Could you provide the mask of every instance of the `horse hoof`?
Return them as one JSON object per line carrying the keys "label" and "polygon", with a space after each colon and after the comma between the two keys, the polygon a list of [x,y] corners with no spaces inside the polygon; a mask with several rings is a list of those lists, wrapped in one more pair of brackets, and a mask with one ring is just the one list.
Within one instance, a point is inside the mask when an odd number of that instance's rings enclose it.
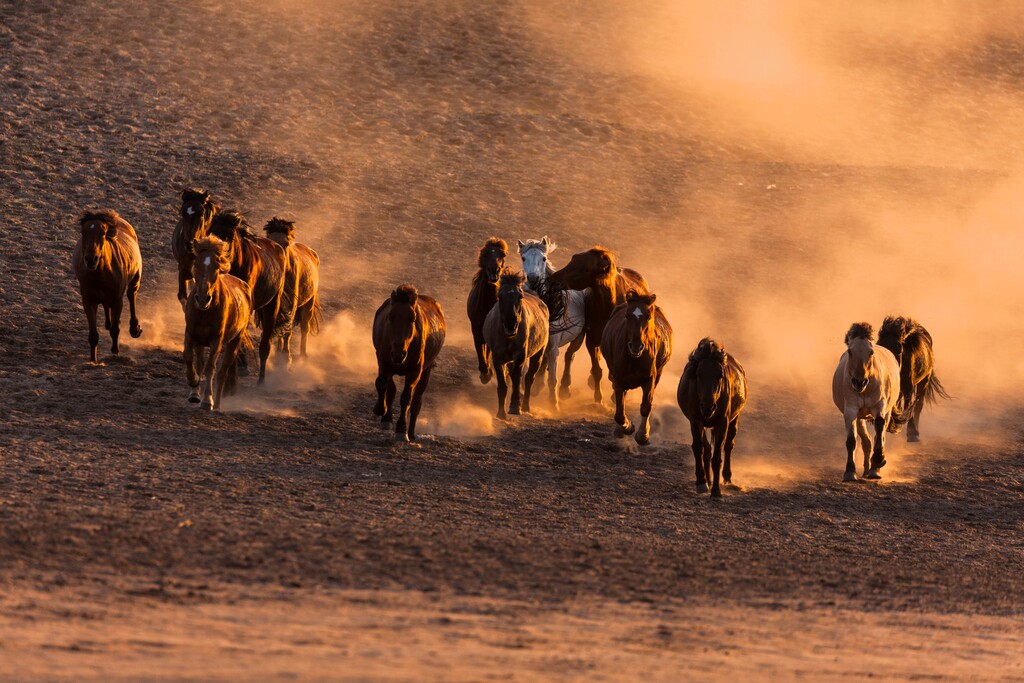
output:
{"label": "horse hoof", "polygon": [[908,434],[908,439],[906,440],[910,443],[915,443],[920,442],[920,438],[919,435],[915,434]]}
{"label": "horse hoof", "polygon": [[508,421],[508,417],[506,413],[503,411],[499,411],[496,415],[497,419],[501,420],[502,421]]}
{"label": "horse hoof", "polygon": [[875,480],[879,480],[882,478],[877,468],[873,468],[864,474],[864,479]]}
{"label": "horse hoof", "polygon": [[636,434],[635,439],[638,444],[642,446],[650,444],[650,439],[648,435],[642,435],[638,433]]}
{"label": "horse hoof", "polygon": [[491,372],[483,373],[483,371],[480,375],[480,382],[485,385],[488,384],[491,379]]}
{"label": "horse hoof", "polygon": [[570,387],[564,386],[559,389],[559,394],[560,398],[567,399],[571,397],[571,392]]}
{"label": "horse hoof", "polygon": [[409,443],[410,441],[409,437],[407,433],[396,433],[395,438],[396,442],[403,443]]}
{"label": "horse hoof", "polygon": [[208,401],[204,401],[201,405],[200,408],[204,410],[212,411],[214,408],[213,403]]}
{"label": "horse hoof", "polygon": [[382,419],[380,422],[380,427],[383,429],[388,430],[393,427],[393,421],[390,419]]}
{"label": "horse hoof", "polygon": [[508,413],[511,415],[520,415],[521,411],[519,407],[517,406],[513,406],[509,408]]}
{"label": "horse hoof", "polygon": [[633,435],[636,429],[634,424],[629,424],[623,427],[620,427],[623,435]]}
{"label": "horse hoof", "polygon": [[722,498],[722,494],[720,489],[718,488],[713,488],[711,491],[711,498],[715,499],[719,499]]}
{"label": "horse hoof", "polygon": [[843,478],[843,482],[849,482],[856,481],[856,475],[854,471],[846,471]]}
{"label": "horse hoof", "polygon": [[131,328],[130,329],[130,336],[133,338],[140,338],[143,332],[141,326],[136,326]]}
{"label": "horse hoof", "polygon": [[709,489],[706,483],[699,483],[695,486],[697,494],[703,494],[708,493]]}

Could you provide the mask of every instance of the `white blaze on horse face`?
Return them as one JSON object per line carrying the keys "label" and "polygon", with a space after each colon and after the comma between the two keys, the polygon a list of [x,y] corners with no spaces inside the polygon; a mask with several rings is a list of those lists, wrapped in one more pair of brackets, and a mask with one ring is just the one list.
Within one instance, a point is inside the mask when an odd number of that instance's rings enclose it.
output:
{"label": "white blaze on horse face", "polygon": [[207,256],[204,260],[204,265],[209,266],[210,266],[212,262],[212,258],[211,256]]}
{"label": "white blaze on horse face", "polygon": [[186,211],[187,215],[189,216],[193,216],[194,214],[194,208],[191,206],[189,206]]}
{"label": "white blaze on horse face", "polygon": [[638,307],[634,310],[633,315],[638,319],[639,319],[643,317],[643,313],[641,309],[641,308]]}

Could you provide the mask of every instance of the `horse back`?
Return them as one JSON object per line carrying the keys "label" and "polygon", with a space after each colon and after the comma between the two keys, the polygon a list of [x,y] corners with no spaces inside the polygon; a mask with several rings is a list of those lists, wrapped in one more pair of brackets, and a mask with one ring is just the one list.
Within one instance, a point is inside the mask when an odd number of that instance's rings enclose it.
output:
{"label": "horse back", "polygon": [[531,357],[542,350],[547,346],[550,327],[549,314],[547,306],[539,297],[532,293],[524,291],[523,304],[523,323],[527,325],[527,357]]}
{"label": "horse back", "polygon": [[284,288],[288,264],[287,256],[283,248],[271,240],[264,238],[257,238],[253,240],[241,240],[243,255],[243,267],[241,273],[233,273],[248,283],[252,291],[254,309],[259,309],[279,299]]}
{"label": "horse back", "polygon": [[624,300],[628,291],[632,289],[641,294],[649,294],[650,292],[648,283],[639,272],[628,268],[619,268],[617,275],[617,287],[618,301]]}
{"label": "horse back", "polygon": [[427,295],[419,294],[417,305],[420,314],[422,335],[421,343],[424,351],[424,367],[430,367],[436,359],[444,343],[446,335],[446,325],[442,308],[437,300]]}

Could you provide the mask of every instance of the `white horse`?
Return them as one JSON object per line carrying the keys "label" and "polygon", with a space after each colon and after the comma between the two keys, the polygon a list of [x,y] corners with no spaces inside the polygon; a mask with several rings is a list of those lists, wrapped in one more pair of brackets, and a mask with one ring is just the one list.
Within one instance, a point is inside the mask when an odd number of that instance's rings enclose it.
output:
{"label": "white horse", "polygon": [[[874,336],[871,326],[866,323],[855,323],[846,334],[847,351],[841,357],[833,379],[833,396],[835,405],[843,413],[847,432],[846,444],[848,456],[844,481],[853,481],[857,478],[853,455],[856,447],[856,436],[860,436],[863,450],[865,479],[881,479],[879,469],[885,465],[884,448],[885,433],[890,422],[900,425],[906,422],[907,416],[896,411],[900,390],[900,369],[895,357],[887,348],[873,344]],[[873,452],[867,425],[868,419],[873,422],[875,434]]]}
{"label": "white horse", "polygon": [[[548,382],[552,404],[557,410],[559,396],[568,397],[570,393],[572,359],[585,340],[585,308],[586,292],[576,290],[563,290],[549,295],[562,297],[561,306],[550,306],[553,310],[549,325],[549,341],[545,363],[548,375]],[[544,285],[549,275],[556,270],[548,259],[548,255],[558,247],[545,236],[540,240],[518,241],[518,248],[523,264],[523,270],[527,277],[527,290],[544,293]],[[557,362],[561,347],[568,344],[560,391],[556,391]],[[555,316],[560,307],[561,315]]]}

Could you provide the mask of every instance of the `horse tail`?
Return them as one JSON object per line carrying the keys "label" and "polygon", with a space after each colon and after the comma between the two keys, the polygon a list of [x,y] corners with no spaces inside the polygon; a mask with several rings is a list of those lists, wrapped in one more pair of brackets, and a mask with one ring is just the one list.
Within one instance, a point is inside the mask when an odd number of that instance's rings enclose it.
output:
{"label": "horse tail", "polygon": [[284,279],[284,287],[281,295],[280,304],[272,332],[275,339],[283,337],[291,332],[297,308],[298,275],[292,267],[292,262],[288,259]]}
{"label": "horse tail", "polygon": [[549,324],[559,321],[565,316],[566,308],[566,297],[565,293],[566,289],[560,282],[548,277],[537,283],[535,290],[536,295],[545,303],[548,309],[549,319]]}
{"label": "horse tail", "polygon": [[314,292],[312,308],[309,324],[310,324],[309,330],[311,334],[315,335],[319,334],[322,320],[322,308],[319,296],[319,292],[318,290]]}
{"label": "horse tail", "polygon": [[927,402],[932,403],[937,402],[937,397],[949,400],[952,398],[946,391],[937,377],[933,374],[930,379],[924,397]]}
{"label": "horse tail", "polygon": [[907,424],[913,415],[913,410],[916,399],[916,389],[912,388],[908,395],[901,394],[890,415],[890,420],[886,427],[886,431],[890,433],[898,433],[905,424]]}

